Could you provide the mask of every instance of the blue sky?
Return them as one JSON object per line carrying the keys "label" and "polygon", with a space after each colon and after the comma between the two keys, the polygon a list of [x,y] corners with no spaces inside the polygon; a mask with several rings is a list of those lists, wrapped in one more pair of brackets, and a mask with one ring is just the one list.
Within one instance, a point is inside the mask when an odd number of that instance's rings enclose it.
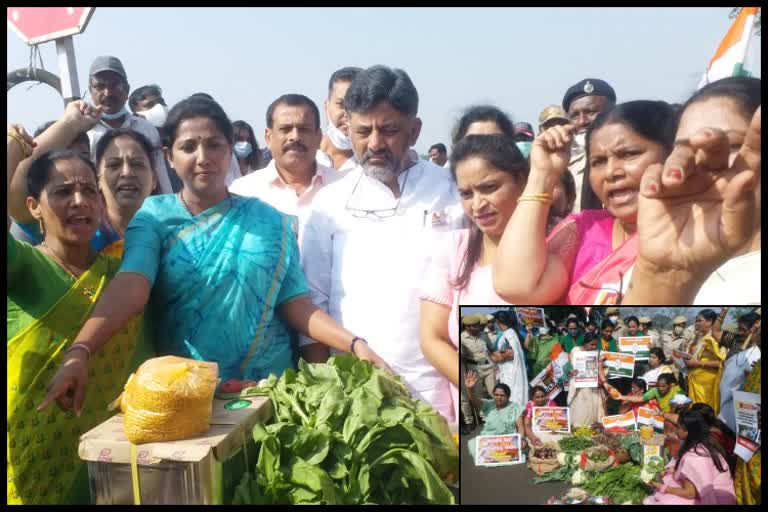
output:
{"label": "blue sky", "polygon": [[[207,92],[219,101],[233,120],[242,118],[253,125],[260,145],[264,144],[265,112],[268,104],[283,93],[302,93],[312,98],[321,109],[331,72],[343,66],[384,64],[407,70],[419,92],[423,128],[415,149],[424,154],[433,142],[449,143],[451,129],[466,105],[491,102],[511,114],[515,122],[528,121],[537,127],[537,115],[547,104],[560,103],[566,88],[586,77],[604,78],[615,87],[619,101],[650,98],[682,103],[693,92],[712,55],[730,25],[729,8],[241,8],[118,8],[98,7],[84,33],[74,38],[81,93],[87,88],[87,68],[97,55],[114,54],[123,60],[132,89],[148,83],[159,83],[169,104],[196,92]],[[62,103],[56,92],[44,84],[29,88],[30,82],[14,87],[8,95],[8,122],[21,122],[30,131],[61,113]],[[9,29],[7,71],[28,66],[29,48]],[[58,74],[54,42],[40,46],[45,68]]]}

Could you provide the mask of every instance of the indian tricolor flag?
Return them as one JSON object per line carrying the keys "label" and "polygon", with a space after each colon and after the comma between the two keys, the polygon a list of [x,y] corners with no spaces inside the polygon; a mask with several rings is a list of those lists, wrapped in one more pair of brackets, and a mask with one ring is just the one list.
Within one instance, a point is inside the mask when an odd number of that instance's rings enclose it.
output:
{"label": "indian tricolor flag", "polygon": [[559,342],[555,343],[550,353],[550,358],[552,365],[553,378],[557,382],[563,380],[565,373],[565,367],[569,360],[568,353],[564,351]]}
{"label": "indian tricolor flag", "polygon": [[745,69],[745,62],[748,53],[757,14],[759,7],[743,7],[739,13],[727,34],[721,43],[710,63],[707,70],[699,84],[699,88],[720,79],[732,76],[752,76],[751,70]]}

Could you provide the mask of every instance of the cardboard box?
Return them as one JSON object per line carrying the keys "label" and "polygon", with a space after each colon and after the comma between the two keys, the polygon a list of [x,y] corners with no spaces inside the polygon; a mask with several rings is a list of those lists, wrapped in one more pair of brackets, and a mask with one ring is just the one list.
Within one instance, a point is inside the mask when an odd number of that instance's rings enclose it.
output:
{"label": "cardboard box", "polygon": [[[255,466],[255,450],[253,446],[252,429],[256,423],[268,421],[272,413],[271,401],[266,397],[250,397],[245,400],[214,400],[209,430],[204,434],[184,440],[136,445],[134,451],[124,432],[122,414],[118,414],[81,436],[78,455],[88,463],[92,504],[219,504],[231,497],[233,488],[239,481],[246,466],[246,456],[250,467]],[[135,471],[132,467],[132,450],[135,457]],[[140,500],[136,500],[137,483]]]}

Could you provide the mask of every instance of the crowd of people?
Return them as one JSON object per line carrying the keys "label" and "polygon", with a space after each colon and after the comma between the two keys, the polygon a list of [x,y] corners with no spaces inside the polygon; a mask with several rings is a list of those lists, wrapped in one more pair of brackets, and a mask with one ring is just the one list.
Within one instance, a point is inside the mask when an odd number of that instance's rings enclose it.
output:
{"label": "crowd of people", "polygon": [[[700,310],[690,325],[685,315],[670,319],[670,328],[659,333],[648,316],[621,316],[620,307],[607,307],[607,317],[597,324],[586,315],[572,313],[560,324],[550,320],[538,328],[530,321],[519,321],[512,310],[500,310],[493,314],[468,314],[463,316],[460,343],[463,383],[461,390],[462,436],[520,434],[525,444],[539,446],[543,443],[531,426],[532,406],[569,407],[571,428],[598,425],[604,417],[633,412],[636,420],[640,407],[646,407],[665,419],[665,433],[681,444],[667,482],[648,499],[649,504],[682,503],[705,503],[717,492],[716,504],[756,504],[760,498],[760,454],[756,453],[747,463],[734,455],[737,427],[733,397],[736,390],[760,393],[760,309],[737,317],[737,328],[729,332],[722,329],[729,307]],[[617,339],[627,337],[651,337],[652,345],[647,362],[635,362],[632,377],[609,377],[604,352],[618,352]],[[596,351],[598,355],[598,385],[594,387],[576,387],[571,380],[577,375],[572,356],[580,351]],[[551,389],[533,383],[533,378],[546,368],[558,386]],[[559,370],[550,366],[560,353],[568,353],[568,359]],[[672,363],[677,351],[686,355],[683,365]],[[471,436],[468,448],[473,457],[476,437]],[[706,482],[719,482],[714,490],[700,486]]]}
{"label": "crowd of people", "polygon": [[[200,91],[169,106],[155,83],[131,90],[127,71],[116,56],[100,56],[89,67],[88,88],[93,102],[71,101],[57,119],[30,135],[21,123],[7,126],[8,239],[9,501],[79,502],[87,490],[85,471],[76,454],[78,435],[105,419],[105,401],[114,399],[128,374],[150,355],[172,355],[217,362],[221,377],[257,380],[295,366],[299,359],[322,363],[334,352],[349,352],[401,377],[414,396],[428,402],[452,423],[459,421],[459,305],[477,303],[687,303],[713,297],[759,303],[760,193],[760,79],[727,78],[704,87],[680,108],[658,101],[617,102],[614,90],[601,79],[584,79],[567,89],[561,105],[543,109],[537,137],[529,123],[515,123],[500,108],[484,105],[468,107],[453,129],[450,156],[443,145],[433,146],[434,162],[421,159],[413,149],[421,130],[418,90],[405,71],[384,66],[342,68],[332,74],[322,110],[306,95],[291,93],[278,96],[266,109],[265,155],[247,121],[232,121],[212,95]],[[507,355],[501,366],[522,394],[521,358]],[[50,432],[49,442],[34,443],[33,423]],[[540,333],[532,345],[542,355],[552,339]],[[514,342],[505,338],[499,345],[515,354]],[[59,463],[65,470],[53,476],[48,469]],[[323,134],[321,114],[329,123]]]}

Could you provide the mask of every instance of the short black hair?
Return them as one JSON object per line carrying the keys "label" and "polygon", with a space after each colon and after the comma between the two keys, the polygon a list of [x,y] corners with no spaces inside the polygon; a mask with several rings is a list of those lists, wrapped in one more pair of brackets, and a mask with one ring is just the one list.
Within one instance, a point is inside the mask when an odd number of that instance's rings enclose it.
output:
{"label": "short black hair", "polygon": [[498,389],[502,390],[502,392],[504,392],[507,397],[511,397],[511,391],[510,387],[506,384],[502,383],[497,383],[493,389],[494,393]]}
{"label": "short black hair", "polygon": [[629,316],[625,319],[625,323],[628,325],[631,321],[633,321],[639,326],[640,324],[639,319],[635,316]]}
{"label": "short black hair", "polygon": [[517,323],[516,315],[510,311],[506,310],[499,310],[494,315],[495,319],[508,327],[512,328],[516,327]]}
{"label": "short black hair", "polygon": [[454,129],[452,137],[452,145],[456,146],[460,140],[464,138],[469,127],[472,123],[485,121],[494,122],[504,134],[514,140],[514,129],[512,119],[506,114],[495,106],[487,105],[476,105],[468,108],[463,114]]}
{"label": "short black hair", "polygon": [[92,172],[95,178],[97,178],[97,172],[94,163],[77,152],[69,149],[56,150],[48,151],[36,158],[29,168],[27,175],[27,194],[39,201],[42,191],[50,180],[51,172],[57,161],[76,160],[85,163]]}
{"label": "short black hair", "polygon": [[415,116],[418,111],[419,96],[417,91],[406,71],[399,69],[378,65],[358,72],[351,84],[345,96],[345,107],[348,112],[367,112],[374,108],[380,103],[385,102],[399,112],[409,116]]}
{"label": "short black hair", "polygon": [[357,67],[349,66],[336,70],[331,76],[328,85],[328,92],[329,98],[334,86],[338,82],[349,82],[351,83],[359,72],[363,71],[363,68]]}
{"label": "short black hair", "polygon": [[[79,132],[74,139],[71,144],[75,144],[79,143],[84,144],[90,147],[90,140],[88,137],[87,132]],[[57,122],[53,120],[45,123],[37,128],[33,134],[33,138],[37,138],[54,124]]]}
{"label": "short black hair", "polygon": [[311,110],[315,118],[315,129],[316,131],[320,129],[320,116],[318,106],[308,97],[301,94],[284,94],[272,102],[269,106],[266,113],[266,123],[268,128],[273,129],[273,116],[275,108],[280,105],[296,106],[307,105]]}
{"label": "short black hair", "polygon": [[642,390],[643,393],[645,393],[647,389],[647,383],[644,379],[637,377],[636,377],[632,379],[632,383]]}
{"label": "short black hair", "polygon": [[446,154],[447,154],[447,149],[444,143],[436,143],[429,147],[428,153],[429,151],[430,153],[433,149],[437,149],[440,152]]}
{"label": "short black hair", "polygon": [[177,136],[178,128],[183,121],[198,117],[204,117],[213,120],[230,145],[233,145],[234,136],[231,121],[222,108],[216,101],[198,95],[194,95],[179,102],[171,108],[164,126],[167,147],[172,147]]}
{"label": "short black hair", "polygon": [[134,114],[138,105],[138,102],[143,100],[149,96],[158,96],[165,105],[162,95],[162,90],[157,84],[150,84],[138,88],[131,93],[128,100],[129,107]]}
{"label": "short black hair", "polygon": [[657,379],[657,383],[663,381],[668,385],[672,385],[677,384],[677,381],[673,373],[663,373],[659,375]]}
{"label": "short black hair", "polygon": [[213,101],[215,101],[213,97],[210,94],[202,92],[191,94],[189,98],[204,98]]}
{"label": "short black hair", "polygon": [[531,386],[530,394],[530,398],[532,399],[536,392],[540,391],[546,395],[547,393],[547,389],[540,385],[536,385],[532,387]]}
{"label": "short black hair", "polygon": [[610,327],[615,328],[615,324],[609,319],[604,319],[601,324],[600,327],[600,329],[601,331],[610,326]]}
{"label": "short black hair", "polygon": [[698,316],[700,316],[706,320],[710,322],[714,322],[717,318],[718,316],[716,312],[714,310],[710,309],[702,309],[704,310],[699,311],[697,315]]}
{"label": "short black hair", "polygon": [[599,336],[595,333],[591,332],[586,332],[584,336],[584,339],[583,344],[598,340]]}

